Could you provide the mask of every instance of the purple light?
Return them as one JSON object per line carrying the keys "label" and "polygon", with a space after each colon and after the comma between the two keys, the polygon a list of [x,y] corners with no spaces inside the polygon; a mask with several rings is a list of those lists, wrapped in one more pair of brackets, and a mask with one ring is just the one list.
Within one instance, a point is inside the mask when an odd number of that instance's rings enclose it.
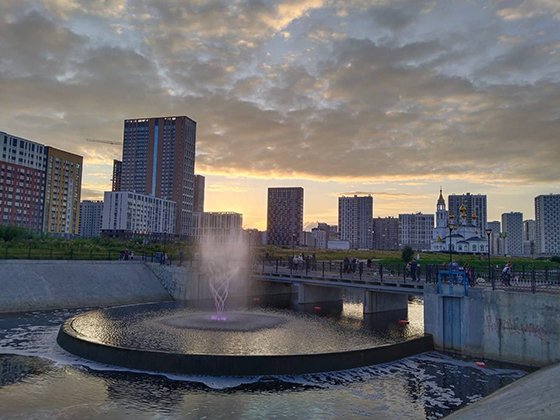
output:
{"label": "purple light", "polygon": [[211,319],[215,321],[227,321],[227,317],[225,315],[221,314],[215,314],[211,316]]}

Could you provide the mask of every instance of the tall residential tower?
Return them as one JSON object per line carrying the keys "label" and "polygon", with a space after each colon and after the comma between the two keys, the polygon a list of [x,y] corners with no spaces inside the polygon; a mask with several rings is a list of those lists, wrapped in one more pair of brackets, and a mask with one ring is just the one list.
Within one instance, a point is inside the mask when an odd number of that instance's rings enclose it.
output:
{"label": "tall residential tower", "polygon": [[192,234],[191,229],[194,193],[194,173],[196,130],[196,122],[186,116],[174,116],[124,120],[124,128],[121,191],[126,191],[149,195],[166,200],[170,200],[176,202],[175,233],[183,237]]}
{"label": "tall residential tower", "polygon": [[536,250],[539,254],[548,255],[560,255],[560,194],[550,194],[548,195],[540,195],[535,198]]}
{"label": "tall residential tower", "polygon": [[523,255],[523,214],[519,212],[511,212],[507,213],[503,213],[501,217],[502,225],[502,235],[504,239],[504,254],[515,256],[519,256]]}
{"label": "tall residential tower", "polygon": [[339,236],[341,240],[345,240],[349,242],[352,249],[373,249],[373,198],[371,195],[365,196],[359,196],[355,195],[352,197],[339,197],[338,202],[338,220]]}
{"label": "tall residential tower", "polygon": [[303,214],[304,192],[303,188],[299,187],[279,187],[277,188],[268,188],[267,219],[267,243],[272,245],[287,246],[295,246],[301,244],[302,241],[301,237],[303,229]]}
{"label": "tall residential tower", "polygon": [[205,177],[201,175],[195,175],[194,188],[193,211],[195,213],[200,213],[204,212],[205,185]]}
{"label": "tall residential tower", "polygon": [[0,131],[0,224],[8,224],[20,226],[39,233],[42,229],[43,215],[46,159],[46,146]]}
{"label": "tall residential tower", "polygon": [[47,157],[43,219],[42,231],[48,235],[74,236],[79,234],[79,227],[83,157],[78,155],[48,146],[47,151]]}

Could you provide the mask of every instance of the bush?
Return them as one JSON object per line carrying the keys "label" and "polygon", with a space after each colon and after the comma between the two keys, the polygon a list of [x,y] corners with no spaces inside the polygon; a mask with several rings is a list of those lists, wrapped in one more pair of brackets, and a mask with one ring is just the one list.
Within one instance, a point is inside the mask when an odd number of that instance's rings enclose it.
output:
{"label": "bush", "polygon": [[0,225],[0,237],[3,241],[8,242],[15,240],[22,239],[29,239],[33,237],[32,232],[25,228],[17,226],[11,225]]}
{"label": "bush", "polygon": [[407,263],[411,261],[413,259],[414,253],[413,249],[409,246],[405,246],[403,250],[402,249],[401,257],[404,262]]}

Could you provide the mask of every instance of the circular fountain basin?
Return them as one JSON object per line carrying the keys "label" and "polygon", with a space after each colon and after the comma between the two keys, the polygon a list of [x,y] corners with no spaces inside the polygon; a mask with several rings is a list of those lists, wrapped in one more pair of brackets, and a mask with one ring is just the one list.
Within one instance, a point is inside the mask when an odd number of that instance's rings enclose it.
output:
{"label": "circular fountain basin", "polygon": [[286,311],[255,310],[226,313],[224,319],[213,319],[213,313],[196,311],[174,303],[129,306],[92,311],[70,318],[61,326],[57,339],[60,346],[72,353],[90,360],[133,369],[174,374],[186,374],[228,376],[295,374],[348,369],[390,361],[432,349],[431,337],[419,337],[403,342],[390,344],[387,340],[356,328],[349,328],[325,318]]}

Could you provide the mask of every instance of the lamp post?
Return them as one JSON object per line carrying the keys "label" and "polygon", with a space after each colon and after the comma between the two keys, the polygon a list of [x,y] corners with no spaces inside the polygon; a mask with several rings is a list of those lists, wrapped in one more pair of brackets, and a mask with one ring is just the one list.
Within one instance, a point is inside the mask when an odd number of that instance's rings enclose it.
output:
{"label": "lamp post", "polygon": [[452,236],[452,231],[455,230],[456,227],[454,223],[450,223],[448,224],[449,232],[449,258],[450,258],[449,262],[452,263],[452,239],[451,234]]}
{"label": "lamp post", "polygon": [[[490,279],[491,274],[490,255],[490,237],[492,233],[492,229],[488,228],[484,230],[487,236],[487,250],[488,270],[488,279]],[[494,287],[494,283],[492,280],[492,284]]]}

